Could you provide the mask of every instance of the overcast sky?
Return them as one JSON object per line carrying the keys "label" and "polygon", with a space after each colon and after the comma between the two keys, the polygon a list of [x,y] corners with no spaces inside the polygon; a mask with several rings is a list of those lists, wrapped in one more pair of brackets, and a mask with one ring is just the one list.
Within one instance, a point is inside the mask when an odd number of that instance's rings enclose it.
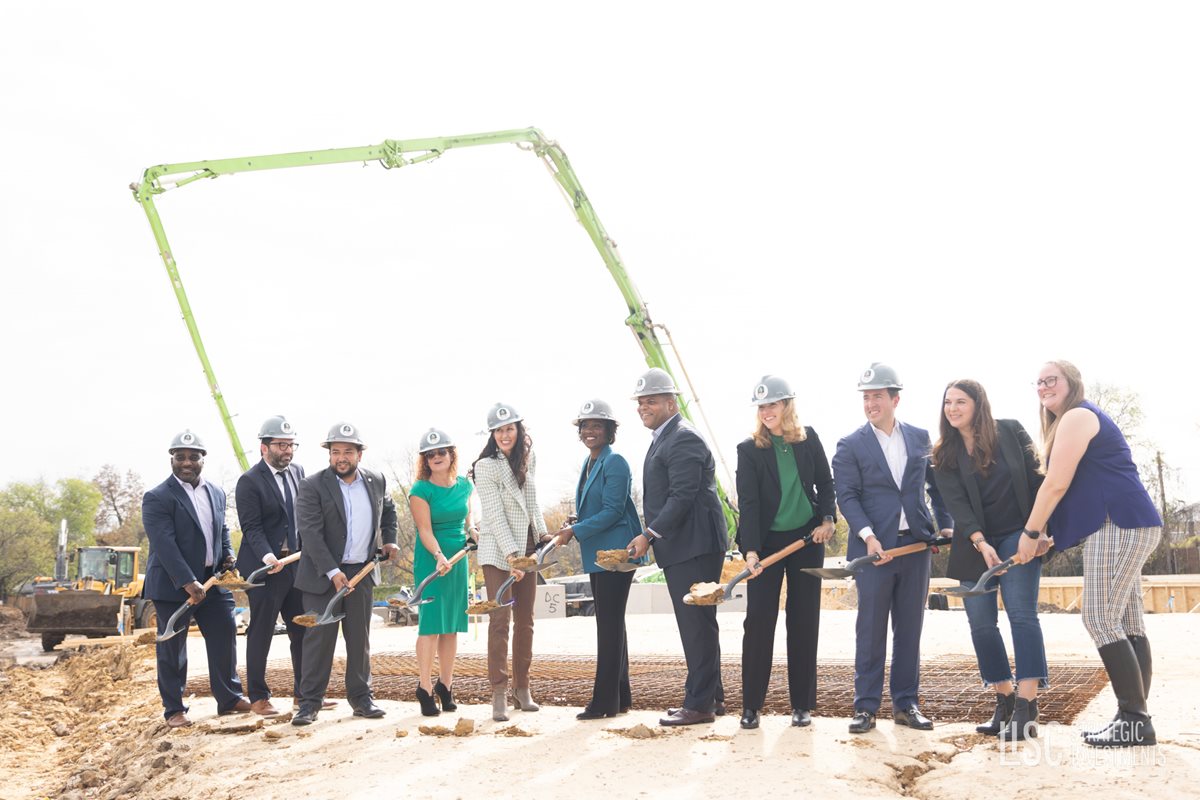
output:
{"label": "overcast sky", "polygon": [[[531,5],[468,2],[406,9],[403,4],[59,3],[8,4],[0,15],[0,131],[5,157],[0,258],[3,274],[0,482],[92,476],[104,462],[140,472],[149,486],[168,475],[167,442],[186,426],[208,441],[207,476],[231,488],[239,472],[143,213],[127,187],[152,165],[537,126],[563,146],[652,313],[673,332],[729,463],[754,420],[749,393],[765,371],[793,381],[804,421],[817,429],[831,457],[836,440],[864,422],[855,379],[875,359],[892,363],[905,380],[900,419],[935,429],[945,382],[959,376],[983,381],[998,417],[1016,417],[1036,432],[1035,373],[1047,358],[1072,359],[1087,378],[1137,390],[1146,416],[1145,433],[1181,471],[1180,496],[1200,501],[1200,426],[1194,290],[1200,213],[1199,9],[1192,3],[626,3]],[[448,431],[468,456],[480,449],[487,408],[503,399],[524,413],[539,451],[541,500],[548,505],[572,489],[584,452],[568,422],[584,399],[609,399],[623,414],[618,447],[638,469],[649,440],[628,399],[644,364],[616,287],[549,175],[533,155],[508,144],[450,152],[438,161],[394,170],[359,164],[247,174],[194,183],[158,197],[158,207],[212,363],[247,448],[264,417],[284,412],[301,431],[299,461],[312,471],[326,465],[318,441],[336,420],[356,423],[368,439],[367,465],[398,469],[430,424]]]}

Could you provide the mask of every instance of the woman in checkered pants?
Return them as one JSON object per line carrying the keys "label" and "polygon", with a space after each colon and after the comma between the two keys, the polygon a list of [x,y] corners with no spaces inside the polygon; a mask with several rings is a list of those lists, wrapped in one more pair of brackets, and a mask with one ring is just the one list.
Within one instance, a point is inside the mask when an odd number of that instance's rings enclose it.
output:
{"label": "woman in checkered pants", "polygon": [[1067,361],[1053,361],[1043,365],[1036,383],[1040,403],[1046,478],[1036,497],[1017,554],[1020,564],[1038,555],[1038,533],[1048,526],[1056,548],[1062,550],[1084,543],[1083,623],[1097,646],[1118,701],[1118,711],[1112,722],[1101,730],[1084,732],[1085,744],[1100,747],[1125,747],[1156,744],[1156,737],[1145,702],[1151,679],[1151,654],[1143,620],[1140,581],[1141,568],[1160,540],[1162,521],[1140,479],[1127,442],[1111,418],[1084,397],[1084,386],[1078,369]]}

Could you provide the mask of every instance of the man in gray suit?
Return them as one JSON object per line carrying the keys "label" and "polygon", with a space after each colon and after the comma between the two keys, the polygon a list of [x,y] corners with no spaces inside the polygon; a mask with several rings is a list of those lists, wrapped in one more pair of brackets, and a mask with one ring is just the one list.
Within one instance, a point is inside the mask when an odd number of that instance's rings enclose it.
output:
{"label": "man in gray suit", "polygon": [[661,725],[689,725],[714,721],[714,714],[724,714],[724,695],[721,681],[719,635],[715,606],[688,605],[682,601],[693,583],[719,580],[727,544],[727,532],[715,481],[715,460],[706,442],[678,412],[677,390],[669,373],[654,367],[638,380],[635,397],[644,426],[653,431],[653,440],[645,459],[643,505],[646,532],[634,538],[629,545],[637,558],[653,545],[656,562],[664,571],[681,637],[688,671],[682,708],[668,709],[668,716],[660,720]]}
{"label": "man in gray suit", "polygon": [[[296,512],[300,538],[304,542],[295,585],[303,591],[305,609],[322,611],[337,591],[347,586],[350,578],[371,562],[378,548],[386,560],[400,552],[396,542],[398,525],[395,507],[387,492],[384,477],[358,466],[365,446],[354,425],[340,422],[332,427],[322,446],[329,450],[329,467],[304,480],[299,487]],[[374,575],[367,576],[358,591],[353,590],[342,599],[345,616],[340,623],[346,643],[347,660],[345,682],[347,697],[356,717],[379,718],[386,713],[374,703],[371,691],[369,636]],[[291,724],[308,725],[316,720],[330,679],[338,628],[334,623],[308,628],[304,638],[298,711]]]}

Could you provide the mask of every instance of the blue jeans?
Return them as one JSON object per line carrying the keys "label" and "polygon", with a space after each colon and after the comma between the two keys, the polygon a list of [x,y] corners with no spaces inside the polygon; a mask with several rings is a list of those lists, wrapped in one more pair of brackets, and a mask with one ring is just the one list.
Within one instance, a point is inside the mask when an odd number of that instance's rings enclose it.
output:
{"label": "blue jeans", "polygon": [[[998,580],[1010,626],[1015,653],[1017,680],[1038,679],[1040,688],[1048,688],[1048,674],[1043,637],[1037,612],[1041,567],[1041,558],[1028,563],[1012,567],[993,581]],[[997,625],[998,613],[997,592],[963,598],[982,680],[988,686],[1013,679],[1005,646]],[[1001,561],[1015,555],[1022,533],[1018,531],[989,540]],[[962,582],[962,586],[972,586],[975,582]]]}

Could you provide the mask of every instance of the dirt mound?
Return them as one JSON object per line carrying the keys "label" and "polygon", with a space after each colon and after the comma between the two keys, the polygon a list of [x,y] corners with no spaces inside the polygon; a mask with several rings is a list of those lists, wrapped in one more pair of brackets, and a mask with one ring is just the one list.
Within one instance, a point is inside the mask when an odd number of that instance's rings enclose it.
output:
{"label": "dirt mound", "polygon": [[[10,782],[21,783],[38,796],[115,798],[135,796],[148,778],[176,761],[178,756],[163,749],[157,740],[166,734],[154,685],[154,650],[119,644],[66,652],[52,668],[36,670],[16,666],[0,673],[0,760],[6,764]],[[153,762],[159,762],[158,770],[150,768]]]}
{"label": "dirt mound", "polygon": [[0,606],[0,640],[5,640],[25,637],[30,635],[25,630],[26,622],[24,613],[19,609],[9,606]]}

